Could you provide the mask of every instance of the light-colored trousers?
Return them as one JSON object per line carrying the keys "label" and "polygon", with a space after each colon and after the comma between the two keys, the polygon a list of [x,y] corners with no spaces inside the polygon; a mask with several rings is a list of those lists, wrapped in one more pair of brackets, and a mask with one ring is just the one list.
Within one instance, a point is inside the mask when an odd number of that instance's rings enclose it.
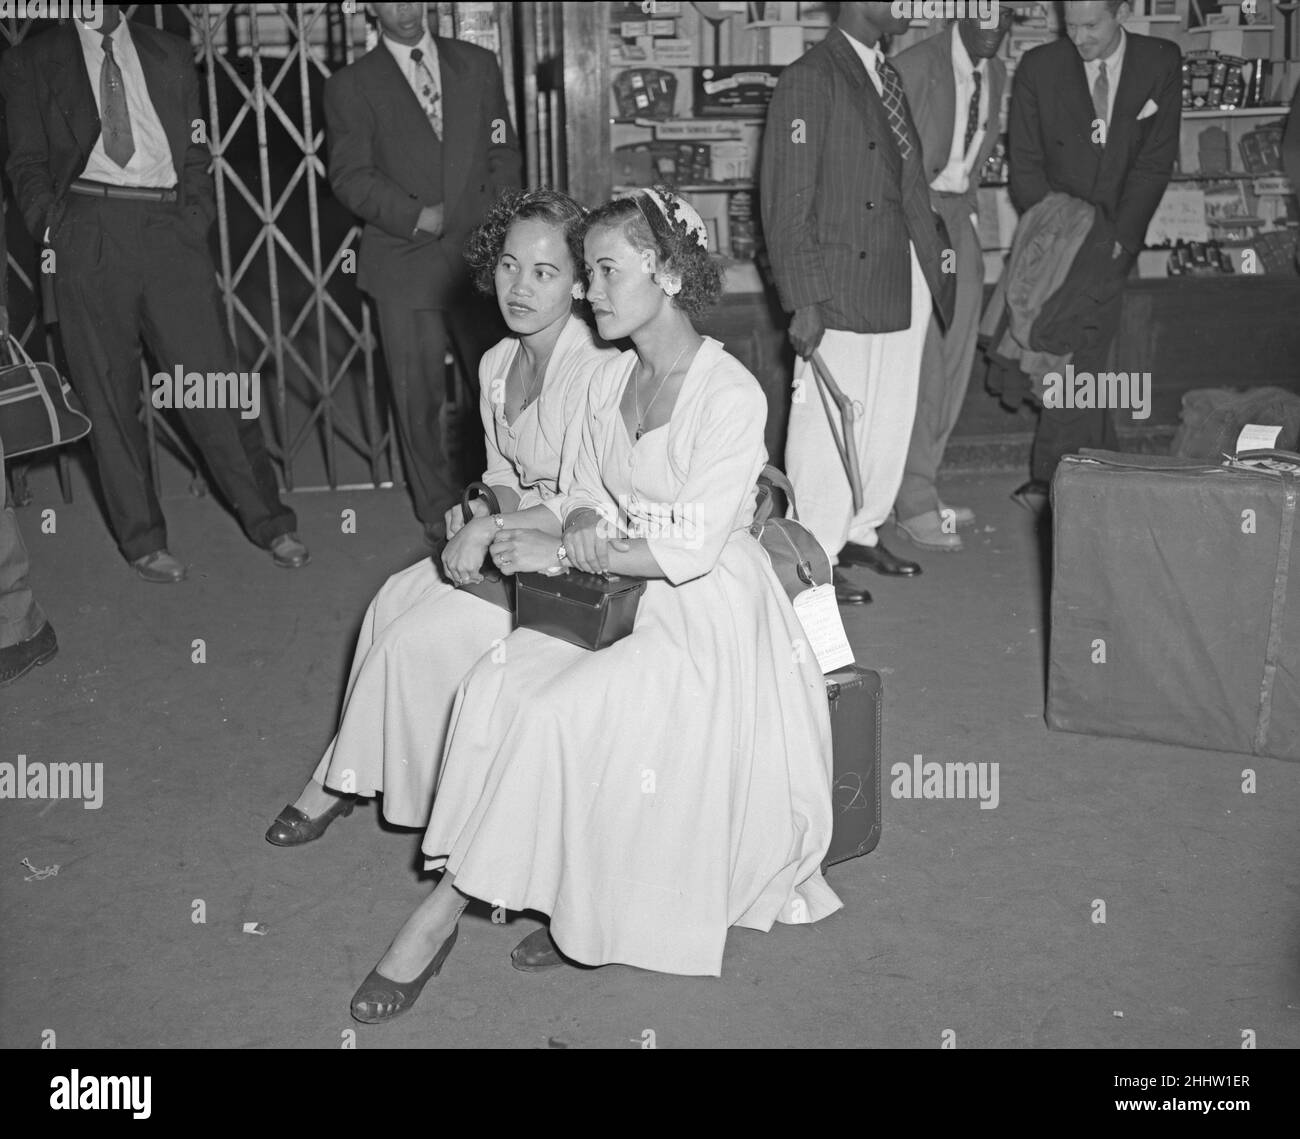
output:
{"label": "light-colored trousers", "polygon": [[902,484],[897,499],[897,517],[905,521],[941,507],[936,484],[946,445],[960,415],[969,384],[983,302],[984,282],[983,254],[966,196],[932,196],[932,204],[944,220],[955,247],[956,295],[953,322],[946,332],[933,312],[930,317],[922,360],[917,408]]}
{"label": "light-colored trousers", "polygon": [[[891,333],[865,334],[827,329],[818,350],[838,386],[855,404],[854,446],[857,450],[863,483],[863,507],[855,514],[847,472],[837,451],[810,361],[797,360],[786,448],[787,471],[795,490],[800,517],[826,551],[833,565],[846,541],[872,547],[878,543],[876,531],[892,510],[901,484],[916,410],[922,355],[932,307],[931,294],[914,249],[910,247],[912,271],[912,312],[910,328]],[[831,406],[838,426],[839,411]]]}

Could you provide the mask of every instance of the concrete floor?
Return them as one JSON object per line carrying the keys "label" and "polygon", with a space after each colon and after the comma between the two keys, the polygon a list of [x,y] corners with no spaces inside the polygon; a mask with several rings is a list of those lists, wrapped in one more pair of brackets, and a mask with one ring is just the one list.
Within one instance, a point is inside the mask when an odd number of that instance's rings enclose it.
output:
{"label": "concrete floor", "polygon": [[[362,1046],[638,1047],[651,1038],[660,1047],[939,1046],[950,1029],[958,1047],[1240,1047],[1246,1029],[1262,1048],[1300,1045],[1298,828],[1300,768],[1273,760],[1048,732],[1043,721],[1044,616],[1036,543],[1030,519],[1006,498],[1018,476],[965,477],[944,487],[947,499],[976,507],[982,527],[961,556],[926,555],[922,579],[892,582],[863,573],[877,603],[846,616],[859,661],[886,674],[884,759],[999,762],[1000,805],[992,811],[970,801],[890,800],[886,786],[883,839],[875,853],[829,871],[846,909],[815,926],[732,931],[721,980],[662,976],[620,967],[525,976],[509,968],[508,951],[536,922],[524,916],[501,928],[473,909],[447,967],[410,1015],[389,1026],[363,1029],[348,1018],[348,998],[428,884],[417,875],[419,834],[382,827],[371,804],[304,849],[272,849],[261,834],[309,774],[329,736],[363,606],[387,574],[421,555],[416,529],[401,491],[292,495],[315,561],[296,574],[274,568],[211,499],[167,498],[172,550],[193,563],[192,581],[178,588],[144,585],[127,572],[84,488],[62,507],[49,468],[33,471],[34,505],[19,512],[33,558],[32,581],[61,638],[58,658],[0,695],[0,761],[103,762],[107,790],[99,811],[66,801],[0,801],[0,1047],[35,1047],[53,1029],[59,1047],[339,1047],[355,1029]],[[39,509],[56,507],[57,533],[41,535]],[[357,534],[340,533],[340,511],[357,510]],[[59,874],[29,882],[22,858]],[[1258,793],[1242,794],[1242,769],[1257,772]],[[206,664],[192,664],[194,638],[205,640]],[[1106,924],[1093,922],[1094,899],[1106,902]]]}

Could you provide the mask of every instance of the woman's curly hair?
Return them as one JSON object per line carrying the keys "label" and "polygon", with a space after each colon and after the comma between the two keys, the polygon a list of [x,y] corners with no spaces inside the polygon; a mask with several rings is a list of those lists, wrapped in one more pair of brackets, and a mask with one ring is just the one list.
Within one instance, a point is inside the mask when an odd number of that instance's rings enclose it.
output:
{"label": "woman's curly hair", "polygon": [[578,202],[564,193],[550,189],[538,189],[529,191],[514,190],[506,193],[492,206],[485,219],[469,236],[463,255],[470,268],[474,285],[483,294],[494,295],[494,277],[509,228],[517,221],[534,219],[547,222],[563,230],[573,264],[576,281],[584,282],[583,239],[587,212]]}
{"label": "woman's curly hair", "polygon": [[[700,245],[695,232],[678,217],[667,218],[654,200],[641,190],[629,196],[615,199],[592,211],[587,218],[585,233],[600,226],[621,228],[633,248],[655,251],[661,272],[667,270],[681,277],[682,289],[671,301],[692,319],[702,316],[716,304],[723,292],[723,277],[720,261]],[[655,190],[671,207],[676,197],[670,190],[656,185]]]}

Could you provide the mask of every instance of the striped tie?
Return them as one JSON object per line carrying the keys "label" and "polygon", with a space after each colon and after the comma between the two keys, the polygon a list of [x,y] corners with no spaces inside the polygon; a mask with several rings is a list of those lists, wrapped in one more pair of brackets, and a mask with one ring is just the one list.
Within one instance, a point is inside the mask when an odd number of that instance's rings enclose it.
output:
{"label": "striped tie", "polygon": [[881,58],[877,64],[877,71],[882,83],[881,98],[886,110],[890,126],[903,159],[911,158],[913,148],[907,126],[905,111],[906,103],[901,81],[896,71],[888,61]]}

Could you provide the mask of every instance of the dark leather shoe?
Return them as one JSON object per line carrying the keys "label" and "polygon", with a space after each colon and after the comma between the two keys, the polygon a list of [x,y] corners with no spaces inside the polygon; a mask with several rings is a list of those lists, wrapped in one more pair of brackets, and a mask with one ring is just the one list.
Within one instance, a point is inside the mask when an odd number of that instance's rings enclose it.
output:
{"label": "dark leather shoe", "polygon": [[185,580],[188,569],[165,549],[159,549],[130,563],[140,578],[152,583],[178,583]]}
{"label": "dark leather shoe", "polygon": [[350,1010],[354,1019],[367,1024],[381,1023],[395,1018],[410,1009],[418,999],[429,979],[438,974],[457,939],[458,924],[421,974],[411,982],[400,983],[383,976],[377,967],[370,972],[352,999]]}
{"label": "dark leather shoe", "polygon": [[301,541],[296,533],[289,532],[278,536],[272,540],[269,549],[274,563],[279,567],[295,569],[306,565],[311,561],[308,549]]}
{"label": "dark leather shoe", "polygon": [[17,680],[33,668],[46,663],[56,655],[58,646],[52,625],[47,621],[34,635],[16,644],[0,649],[0,688]]}
{"label": "dark leather shoe", "polygon": [[920,575],[922,570],[919,564],[894,556],[881,542],[872,548],[848,541],[838,555],[838,559],[841,564],[862,566],[883,575],[910,577]]}
{"label": "dark leather shoe", "polygon": [[1050,498],[1050,489],[1049,484],[1042,480],[1030,479],[1012,492],[1011,497],[1017,503],[1036,516],[1042,513],[1047,506]]}
{"label": "dark leather shoe", "polygon": [[350,815],[356,806],[356,797],[349,795],[339,797],[338,801],[322,814],[313,819],[294,806],[288,805],[282,810],[265,834],[266,841],[274,845],[284,847],[303,845],[319,838],[334,819]]}
{"label": "dark leather shoe", "polygon": [[833,573],[833,583],[838,604],[843,605],[859,605],[871,603],[872,597],[868,591],[855,585],[836,569]]}

